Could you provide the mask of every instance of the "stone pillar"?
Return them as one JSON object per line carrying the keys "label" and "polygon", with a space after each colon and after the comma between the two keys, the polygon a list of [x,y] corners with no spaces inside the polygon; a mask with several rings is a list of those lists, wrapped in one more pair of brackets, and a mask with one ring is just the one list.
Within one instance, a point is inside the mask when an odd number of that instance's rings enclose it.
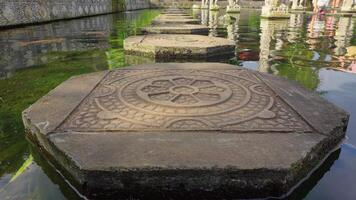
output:
{"label": "stone pillar", "polygon": [[356,5],[355,0],[344,0],[342,5],[341,8],[341,12],[356,12]]}
{"label": "stone pillar", "polygon": [[209,0],[202,0],[201,9],[208,9],[209,7]]}
{"label": "stone pillar", "polygon": [[210,0],[210,8],[209,9],[213,11],[218,11],[220,7],[219,7],[217,3],[219,1],[217,0]]}
{"label": "stone pillar", "polygon": [[226,11],[228,13],[236,13],[240,12],[241,6],[240,8],[239,1],[240,0],[228,0],[228,5]]}

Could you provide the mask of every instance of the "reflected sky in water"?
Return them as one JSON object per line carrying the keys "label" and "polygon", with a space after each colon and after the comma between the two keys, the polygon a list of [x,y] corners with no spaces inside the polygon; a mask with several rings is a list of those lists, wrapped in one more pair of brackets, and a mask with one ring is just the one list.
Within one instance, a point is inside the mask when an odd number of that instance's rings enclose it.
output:
{"label": "reflected sky in water", "polygon": [[[8,30],[0,30],[0,112],[0,199],[81,199],[63,179],[46,161],[41,155],[25,138],[21,118],[21,111],[64,80],[73,75],[126,66],[132,64],[156,62],[150,58],[125,56],[123,49],[123,39],[131,35],[141,34],[140,27],[149,25],[151,19],[159,13],[156,11],[139,11],[108,15],[51,23]],[[218,12],[199,11],[191,13],[210,29],[210,36],[224,37],[236,41],[236,56],[222,61],[252,69],[281,76],[295,81],[312,90],[351,113],[346,139],[340,150],[334,153],[310,179],[291,195],[291,199],[340,199],[351,200],[356,198],[356,110],[356,40],[356,18],[305,14],[292,14],[289,20],[261,20],[259,10],[242,10],[241,14],[227,15],[222,10]]]}

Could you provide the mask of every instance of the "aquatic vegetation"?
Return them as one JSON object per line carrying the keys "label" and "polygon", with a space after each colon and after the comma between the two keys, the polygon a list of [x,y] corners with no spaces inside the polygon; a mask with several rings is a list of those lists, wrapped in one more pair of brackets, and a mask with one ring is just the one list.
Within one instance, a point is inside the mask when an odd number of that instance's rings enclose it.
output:
{"label": "aquatic vegetation", "polygon": [[22,111],[69,77],[81,74],[105,70],[110,68],[124,66],[125,60],[122,44],[123,40],[127,35],[140,33],[139,28],[148,24],[152,18],[158,14],[158,11],[143,10],[135,13],[134,19],[125,19],[125,15],[122,13],[115,15],[116,19],[115,30],[119,30],[107,40],[110,45],[108,50],[96,49],[84,51],[56,51],[40,54],[42,60],[46,60],[46,64],[36,65],[28,68],[17,70],[10,78],[6,79],[0,80],[0,176],[7,174],[15,174],[21,167],[25,160],[29,158],[28,145],[25,138],[23,125],[21,115]]}

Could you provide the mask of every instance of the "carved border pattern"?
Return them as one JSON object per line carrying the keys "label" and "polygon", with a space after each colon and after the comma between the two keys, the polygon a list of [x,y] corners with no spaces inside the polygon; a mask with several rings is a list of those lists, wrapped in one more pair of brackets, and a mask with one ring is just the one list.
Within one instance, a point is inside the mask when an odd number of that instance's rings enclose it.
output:
{"label": "carved border pattern", "polygon": [[146,131],[162,131],[166,130],[176,131],[199,130],[219,130],[235,132],[264,131],[273,132],[308,132],[312,129],[289,106],[280,99],[260,80],[251,72],[244,70],[198,70],[176,69],[134,69],[130,70],[113,70],[76,109],[72,114],[62,125],[59,129],[63,130],[86,131],[131,131],[135,130]]}

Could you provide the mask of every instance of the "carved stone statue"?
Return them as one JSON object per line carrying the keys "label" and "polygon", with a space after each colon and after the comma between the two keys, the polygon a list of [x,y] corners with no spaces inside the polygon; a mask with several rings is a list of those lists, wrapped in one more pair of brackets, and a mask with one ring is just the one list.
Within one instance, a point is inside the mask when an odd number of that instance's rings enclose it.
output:
{"label": "carved stone statue", "polygon": [[226,12],[229,13],[236,13],[240,12],[241,6],[240,8],[239,1],[240,0],[228,0],[228,4]]}
{"label": "carved stone statue", "polygon": [[290,17],[288,5],[287,7],[284,3],[280,4],[280,0],[265,0],[265,4],[262,8],[262,12],[261,17],[266,18],[288,18]]}

